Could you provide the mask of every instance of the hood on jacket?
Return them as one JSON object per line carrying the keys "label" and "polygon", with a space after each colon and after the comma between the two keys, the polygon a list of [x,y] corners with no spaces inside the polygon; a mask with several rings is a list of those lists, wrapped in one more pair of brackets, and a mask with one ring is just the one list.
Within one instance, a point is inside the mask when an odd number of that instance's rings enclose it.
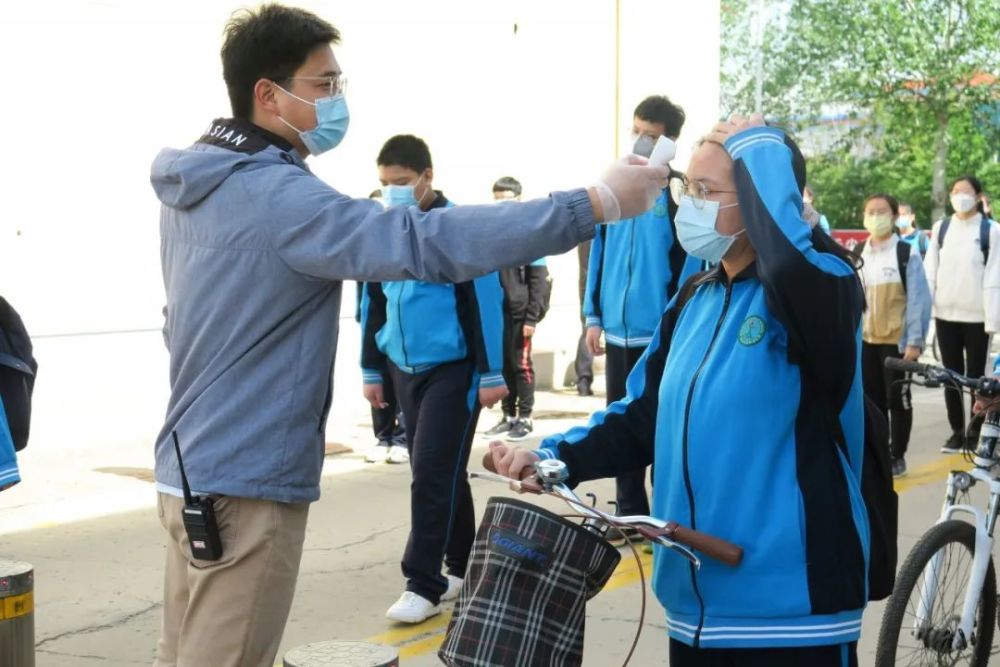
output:
{"label": "hood on jacket", "polygon": [[197,205],[215,190],[233,173],[249,166],[259,166],[294,162],[305,168],[305,164],[284,139],[246,121],[227,119],[216,119],[209,127],[205,134],[191,147],[184,149],[163,148],[153,161],[151,173],[151,184],[159,200],[168,207],[183,210]]}

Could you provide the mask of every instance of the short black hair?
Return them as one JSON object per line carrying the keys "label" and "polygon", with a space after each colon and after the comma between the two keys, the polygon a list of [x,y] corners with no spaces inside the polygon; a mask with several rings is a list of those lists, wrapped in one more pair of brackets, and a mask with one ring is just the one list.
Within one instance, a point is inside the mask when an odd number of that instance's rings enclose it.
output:
{"label": "short black hair", "polygon": [[904,207],[908,208],[912,213],[914,210],[913,205],[911,204],[907,201],[900,201],[899,200],[898,205],[901,210]]}
{"label": "short black hair", "polygon": [[636,107],[633,116],[650,123],[662,124],[665,129],[665,135],[674,138],[679,136],[686,119],[685,113],[681,107],[671,102],[669,98],[665,96],[654,95],[646,98]]}
{"label": "short black hair", "polygon": [[896,198],[886,193],[875,193],[866,197],[864,201],[865,208],[870,201],[877,199],[881,199],[889,205],[894,217],[899,217],[899,212],[900,204]]}
{"label": "short black hair", "polygon": [[317,47],[339,43],[340,33],[334,26],[310,12],[277,4],[266,4],[255,10],[245,9],[235,12],[226,25],[221,53],[224,79],[226,83],[234,117],[249,120],[253,111],[254,86],[262,78],[277,81],[289,79]]}
{"label": "short black hair", "polygon": [[492,190],[494,192],[512,192],[515,197],[521,195],[522,191],[522,184],[516,179],[509,176],[503,176],[494,183]]}
{"label": "short black hair", "polygon": [[376,165],[381,167],[398,166],[410,169],[418,174],[433,166],[430,152],[426,142],[418,137],[411,135],[396,135],[387,140],[381,149],[377,157]]}

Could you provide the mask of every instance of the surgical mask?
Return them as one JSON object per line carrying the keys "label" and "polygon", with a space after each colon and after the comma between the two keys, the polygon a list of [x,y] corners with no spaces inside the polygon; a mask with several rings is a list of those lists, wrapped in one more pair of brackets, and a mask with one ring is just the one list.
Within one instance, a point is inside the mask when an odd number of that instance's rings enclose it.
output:
{"label": "surgical mask", "polygon": [[334,148],[340,144],[344,137],[349,126],[350,116],[343,93],[328,97],[321,98],[313,102],[301,98],[278,86],[286,94],[297,100],[314,107],[316,112],[317,124],[315,128],[304,131],[300,130],[279,116],[279,120],[290,128],[298,132],[300,138],[310,154],[317,156]]}
{"label": "surgical mask", "polygon": [[387,207],[418,205],[418,201],[415,195],[416,186],[422,181],[423,176],[422,174],[413,185],[386,185],[381,188],[383,201]]}
{"label": "surgical mask", "polygon": [[898,230],[904,230],[909,229],[912,225],[912,221],[909,217],[902,216],[896,219],[895,225]]}
{"label": "surgical mask", "polygon": [[977,197],[963,193],[959,194],[951,195],[950,200],[951,204],[955,211],[962,213],[966,213],[972,210],[977,205]]}
{"label": "surgical mask", "polygon": [[703,207],[699,209],[695,206],[694,201],[690,196],[684,195],[681,199],[675,218],[678,240],[685,251],[690,255],[712,263],[719,263],[743,230],[731,236],[722,235],[715,228],[719,210],[736,207],[738,203],[721,206],[719,202],[703,199]]}
{"label": "surgical mask", "polygon": [[864,227],[872,236],[879,237],[887,236],[893,230],[893,221],[891,216],[887,215],[865,215],[864,220]]}

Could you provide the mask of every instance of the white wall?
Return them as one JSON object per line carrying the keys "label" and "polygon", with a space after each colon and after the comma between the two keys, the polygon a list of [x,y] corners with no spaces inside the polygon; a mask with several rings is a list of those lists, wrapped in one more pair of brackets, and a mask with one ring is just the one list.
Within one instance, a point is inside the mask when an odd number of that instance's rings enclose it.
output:
{"label": "white wall", "polygon": [[[113,441],[150,443],[165,396],[165,358],[155,334],[119,334],[120,345],[93,337],[45,338],[50,335],[158,328],[163,297],[158,254],[158,205],[148,184],[148,167],[159,147],[192,143],[212,118],[229,114],[218,56],[223,25],[237,2],[185,0],[40,1],[6,6],[0,30],[0,68],[7,93],[0,114],[6,160],[0,161],[0,292],[20,310],[38,342],[41,371],[35,421],[62,426],[37,426],[35,447],[46,447],[72,428],[75,442]],[[382,142],[394,133],[413,132],[427,139],[435,159],[436,184],[458,203],[487,202],[493,180],[507,173],[521,179],[530,197],[590,182],[624,146],[614,146],[615,126],[623,135],[635,104],[647,94],[666,93],[685,107],[688,117],[676,164],[683,169],[692,141],[716,119],[718,104],[718,1],[621,0],[621,105],[615,120],[615,3],[610,0],[510,0],[498,3],[467,0],[434,0],[422,3],[382,0],[378,2],[299,2],[337,24],[344,42],[336,51],[348,78],[352,126],[343,146],[313,163],[317,173],[344,192],[364,197],[376,185],[374,159]],[[556,282],[552,313],[539,332],[538,346],[571,356],[578,332],[575,253],[549,260]],[[357,399],[356,340],[345,321],[332,423]],[[100,399],[82,411],[90,418],[69,423],[66,410],[83,395]],[[123,413],[148,416],[148,420],[119,420]],[[107,358],[108,364],[95,367],[94,358]],[[354,305],[345,299],[345,315]]]}

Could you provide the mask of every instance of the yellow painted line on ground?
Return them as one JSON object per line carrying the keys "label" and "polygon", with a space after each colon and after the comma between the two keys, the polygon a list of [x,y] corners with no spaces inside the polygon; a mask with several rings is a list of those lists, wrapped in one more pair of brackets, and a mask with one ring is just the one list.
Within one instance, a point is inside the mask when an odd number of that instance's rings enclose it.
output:
{"label": "yellow painted line on ground", "polygon": [[932,482],[944,480],[952,470],[969,468],[970,464],[965,459],[964,454],[953,454],[913,469],[905,476],[894,481],[894,487],[898,494]]}
{"label": "yellow painted line on ground", "polygon": [[[444,633],[452,616],[449,611],[420,624],[393,629],[367,638],[366,642],[397,646],[400,650],[400,659],[416,657],[437,650],[443,641]],[[622,560],[602,590],[609,591],[625,587],[640,580],[640,569],[630,551],[622,551]],[[644,570],[649,572],[652,562],[652,555],[640,552],[640,561]]]}
{"label": "yellow painted line on ground", "polygon": [[395,645],[400,645],[435,631],[443,631],[447,626],[451,617],[451,612],[446,612],[432,618],[420,624],[399,627],[366,639],[366,642]]}
{"label": "yellow painted line on ground", "polygon": [[[451,617],[450,612],[438,616],[422,624],[396,629],[371,637],[366,640],[374,643],[391,644],[400,648],[400,659],[414,658],[437,650],[443,641],[443,636]],[[894,486],[898,494],[922,486],[945,479],[952,470],[967,468],[968,464],[962,454],[954,454],[912,469],[905,477],[895,480]],[[641,581],[640,571],[630,551],[622,550],[622,560],[601,592],[607,592],[625,587]],[[650,554],[640,553],[640,562],[648,577],[651,572],[652,558]]]}

